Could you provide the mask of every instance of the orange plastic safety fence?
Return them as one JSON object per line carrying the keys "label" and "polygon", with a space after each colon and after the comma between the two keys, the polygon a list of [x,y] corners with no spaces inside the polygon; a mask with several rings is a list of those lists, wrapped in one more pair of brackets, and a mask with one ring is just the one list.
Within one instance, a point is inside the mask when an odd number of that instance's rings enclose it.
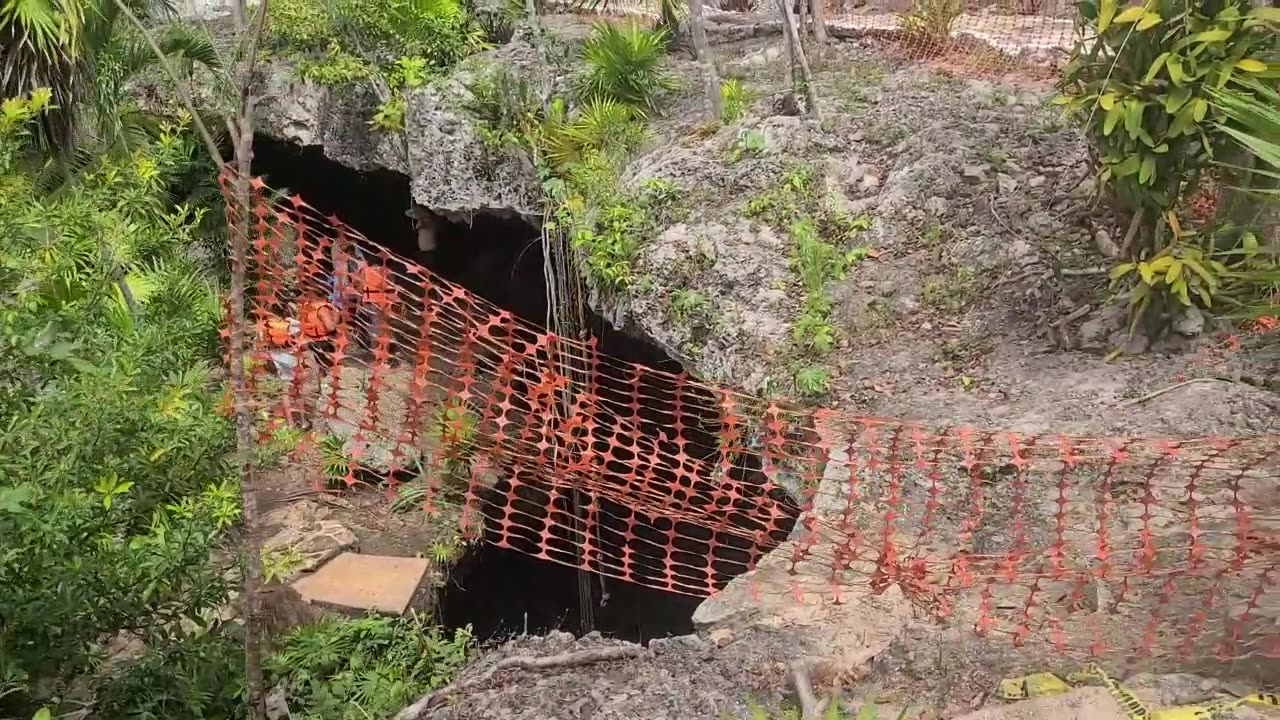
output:
{"label": "orange plastic safety fence", "polygon": [[[837,601],[894,589],[931,614],[1022,645],[1037,642],[1074,655],[1280,657],[1280,437],[1118,438],[1042,435],[854,416],[827,409],[805,409],[613,359],[595,341],[560,338],[380,247],[293,196],[270,204],[256,178],[249,212],[251,246],[248,273],[253,323],[274,315],[297,317],[309,303],[328,299],[338,312],[336,326],[324,340],[274,347],[258,333],[254,386],[266,411],[286,400],[302,415],[310,404],[317,425],[307,444],[346,446],[346,459],[317,472],[316,482],[421,483],[424,511],[458,503],[465,533],[501,547],[675,593],[709,596],[749,569],[761,570],[741,580],[757,595],[787,593],[798,602]],[[285,383],[270,378],[272,354],[297,366]]]}
{"label": "orange plastic safety fence", "polygon": [[[940,69],[980,75],[1016,72],[1042,76],[1044,70],[1063,66],[1077,37],[1077,5],[1066,0],[822,0],[822,22],[827,36],[839,39],[863,38],[883,43],[883,50],[904,60],[936,63]],[[782,9],[777,0],[720,0],[704,3],[704,18],[707,23],[734,26],[753,21],[773,25],[780,35]],[[593,6],[572,0],[563,0],[556,4],[566,9],[610,16],[634,17],[657,23],[663,16],[659,0],[613,0]],[[807,36],[813,33],[812,0],[786,0],[801,31]]]}

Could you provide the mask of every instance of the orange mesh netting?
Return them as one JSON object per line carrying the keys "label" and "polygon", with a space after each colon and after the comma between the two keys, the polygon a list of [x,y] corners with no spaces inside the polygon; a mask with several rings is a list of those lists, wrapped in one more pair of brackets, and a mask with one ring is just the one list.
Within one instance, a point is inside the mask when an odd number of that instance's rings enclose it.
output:
{"label": "orange mesh netting", "polygon": [[[1076,655],[1280,656],[1280,538],[1278,437],[1154,439],[1036,435],[849,415],[828,409],[805,409],[617,360],[600,352],[597,341],[559,338],[363,238],[333,217],[326,218],[295,196],[270,204],[256,179],[250,222],[249,307],[255,324],[271,314],[296,317],[303,302],[334,295],[337,325],[327,343],[289,346],[300,368],[286,384],[272,381],[263,343],[252,375],[256,396],[267,409],[287,394],[299,407],[313,402],[317,419],[310,445],[345,441],[350,456],[336,479],[343,482],[425,483],[421,504],[428,513],[448,502],[460,505],[464,531],[495,545],[673,593],[708,596],[764,561],[786,578],[784,587],[743,578],[753,592],[790,594],[797,602],[836,601],[895,588],[936,617],[971,624],[977,633],[1006,636],[1019,645],[1040,641]],[[384,269],[391,283],[362,298],[356,279],[367,264]]]}

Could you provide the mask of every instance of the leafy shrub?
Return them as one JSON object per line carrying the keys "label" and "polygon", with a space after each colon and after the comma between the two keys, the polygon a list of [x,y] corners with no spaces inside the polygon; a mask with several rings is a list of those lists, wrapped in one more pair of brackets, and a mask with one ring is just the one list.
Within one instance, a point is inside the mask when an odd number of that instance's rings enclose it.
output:
{"label": "leafy shrub", "polygon": [[37,681],[63,681],[96,664],[95,643],[124,629],[134,630],[150,646],[161,647],[184,638],[183,620],[198,622],[227,598],[226,583],[208,558],[239,514],[237,490],[224,463],[232,445],[231,427],[214,412],[218,393],[209,368],[216,359],[220,305],[215,289],[186,256],[201,213],[167,203],[165,192],[191,156],[191,139],[182,127],[163,127],[155,141],[140,147],[124,163],[107,162],[84,173],[54,197],[43,197],[11,164],[26,148],[23,132],[38,100],[6,100],[0,118],[0,283],[0,398],[0,530],[9,551],[0,554],[0,587],[4,588],[0,643],[0,673],[14,693],[5,701],[21,707]]}
{"label": "leafy shrub", "polygon": [[444,469],[455,476],[466,477],[470,471],[472,459],[477,449],[477,431],[479,419],[475,412],[470,409],[463,400],[455,398],[437,408],[434,414],[429,432],[432,439],[437,445]]}
{"label": "leafy shrub", "polygon": [[124,667],[120,673],[100,682],[95,692],[95,707],[98,718],[202,718],[210,720],[231,720],[246,717],[242,643],[238,637],[223,627],[210,632],[182,636],[155,647],[149,647],[137,661]]}
{"label": "leafy shrub", "polygon": [[485,33],[458,0],[391,0],[368,5],[353,0],[285,0],[271,5],[269,29],[275,50],[297,57],[299,76],[328,86],[380,79],[391,92],[369,120],[369,125],[383,132],[403,131],[407,106],[402,90],[420,87],[433,75],[443,72],[468,55],[486,46]]}
{"label": "leafy shrub", "polygon": [[955,22],[964,10],[964,3],[960,0],[913,0],[912,10],[901,17],[900,21],[903,32],[919,41],[935,45],[944,45],[949,42],[951,32]]}
{"label": "leafy shrub", "polygon": [[379,67],[388,64],[401,57],[419,57],[435,68],[447,68],[483,45],[483,33],[471,20],[458,0],[392,0],[375,4],[360,3],[355,0],[282,0],[271,5],[268,29],[275,49],[308,55],[330,51],[335,44],[344,52],[360,56]]}
{"label": "leafy shrub", "polygon": [[390,717],[423,693],[447,684],[467,662],[473,642],[469,629],[457,630],[451,637],[427,620],[414,614],[399,618],[371,617],[354,620],[329,620],[294,631],[265,665],[273,685],[283,685],[291,711],[302,717],[332,720],[361,720]]}
{"label": "leafy shrub", "polygon": [[[1274,8],[1251,9],[1246,1],[1228,0],[1217,6],[1187,6],[1164,0],[1122,9],[1115,0],[1088,0],[1080,5],[1084,19],[1100,39],[1078,45],[1064,73],[1062,102],[1070,114],[1083,122],[1099,166],[1099,180],[1123,208],[1133,213],[1126,248],[1133,263],[1117,267],[1117,279],[1133,274],[1141,280],[1128,293],[1136,318],[1149,314],[1155,321],[1172,316],[1167,307],[1197,303],[1211,308],[1219,278],[1208,278],[1209,269],[1224,276],[1241,257],[1242,233],[1235,233],[1235,244],[1221,244],[1224,235],[1209,228],[1181,228],[1191,218],[1178,212],[1218,158],[1230,157],[1235,150],[1230,132],[1234,119],[1224,109],[1233,97],[1249,103],[1267,88],[1252,78],[1274,76],[1276,69],[1269,65],[1279,48],[1276,29],[1280,16]],[[1180,257],[1203,258],[1194,266],[1174,262]],[[1152,264],[1159,262],[1166,274],[1153,275]]]}
{"label": "leafy shrub", "polygon": [[583,47],[583,59],[587,67],[577,80],[579,96],[585,100],[597,99],[612,100],[638,109],[649,110],[654,108],[658,93],[675,88],[675,81],[665,66],[665,31],[646,29],[633,19],[619,23],[598,21]]}
{"label": "leafy shrub", "polygon": [[295,70],[301,78],[327,86],[338,86],[367,80],[373,77],[377,69],[357,56],[343,50],[336,42],[332,42],[324,56],[318,59],[306,57],[299,59]]}
{"label": "leafy shrub", "polygon": [[548,159],[554,164],[561,167],[580,162],[589,155],[598,154],[618,157],[639,146],[645,136],[643,126],[638,123],[635,111],[629,106],[611,99],[594,98],[581,107],[571,121],[565,121],[563,104],[553,104],[552,110],[542,127],[544,151]]}

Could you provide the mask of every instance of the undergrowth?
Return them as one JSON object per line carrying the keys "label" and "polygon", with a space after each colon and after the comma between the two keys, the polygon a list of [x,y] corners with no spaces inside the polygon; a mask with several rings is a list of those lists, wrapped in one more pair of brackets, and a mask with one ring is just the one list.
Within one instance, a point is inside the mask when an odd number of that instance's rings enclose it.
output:
{"label": "undergrowth", "polygon": [[482,138],[493,151],[517,150],[528,154],[540,171],[548,210],[543,228],[567,237],[592,285],[604,292],[622,292],[635,285],[634,262],[642,243],[675,220],[681,212],[678,187],[666,180],[653,179],[636,188],[624,186],[620,178],[624,167],[648,138],[645,122],[662,94],[675,87],[665,60],[666,37],[663,30],[648,30],[631,20],[620,24],[597,22],[580,56],[584,66],[569,97],[540,98],[536,89],[504,68],[491,68],[471,83],[469,110],[480,121]]}
{"label": "undergrowth", "polygon": [[829,376],[825,369],[814,364],[833,350],[839,338],[831,317],[832,303],[829,292],[830,283],[843,279],[850,268],[866,256],[868,248],[851,245],[856,237],[870,225],[866,216],[854,216],[831,207],[821,192],[822,180],[818,170],[808,165],[798,165],[788,170],[777,184],[748,199],[743,209],[745,215],[788,235],[792,241],[790,265],[803,292],[801,310],[791,329],[797,357],[793,377],[796,391],[803,397],[817,398],[829,390]]}
{"label": "undergrowth", "polygon": [[469,628],[460,629],[451,636],[425,617],[414,614],[397,618],[374,616],[355,620],[331,619],[295,630],[265,664],[271,686],[282,688],[294,717],[330,720],[363,720],[390,717],[421,695],[446,684],[466,665],[475,644]]}

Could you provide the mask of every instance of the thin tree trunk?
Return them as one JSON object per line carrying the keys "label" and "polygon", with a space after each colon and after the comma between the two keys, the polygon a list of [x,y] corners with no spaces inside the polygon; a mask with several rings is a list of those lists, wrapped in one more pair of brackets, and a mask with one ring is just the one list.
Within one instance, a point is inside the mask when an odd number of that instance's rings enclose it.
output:
{"label": "thin tree trunk", "polygon": [[791,0],[778,0],[780,10],[783,18],[784,30],[783,34],[784,44],[784,51],[788,61],[793,94],[799,84],[798,67],[795,54],[793,50],[791,34],[785,30],[786,25],[787,9],[786,4]]}
{"label": "thin tree trunk", "polygon": [[246,309],[245,305],[248,222],[251,200],[250,180],[253,138],[252,124],[255,100],[252,90],[257,49],[266,15],[268,0],[261,0],[245,59],[245,71],[240,90],[241,98],[238,118],[229,121],[233,131],[236,176],[234,182],[236,222],[230,229],[232,263],[230,337],[231,378],[234,398],[237,443],[236,462],[241,484],[242,524],[246,548],[246,566],[243,578],[243,610],[244,654],[249,716],[251,720],[266,720],[265,690],[261,660],[260,605],[259,591],[262,583],[262,566],[257,497],[252,477],[254,441],[244,359],[245,351]]}
{"label": "thin tree trunk", "polygon": [[526,19],[534,35],[535,44],[540,34],[540,25],[538,17],[537,8],[535,0],[525,0],[525,5]]}
{"label": "thin tree trunk", "polygon": [[722,115],[720,84],[712,53],[707,40],[703,18],[702,0],[686,0],[689,13],[689,25],[698,63],[711,122],[718,122]]}
{"label": "thin tree trunk", "polygon": [[246,29],[247,15],[246,0],[231,0],[231,9],[235,31],[239,34],[243,34]]}
{"label": "thin tree trunk", "polygon": [[813,29],[816,46],[815,51],[815,60],[820,60],[820,55],[823,52],[828,41],[828,36],[825,21],[825,11],[824,4],[825,0],[810,0]]}
{"label": "thin tree trunk", "polygon": [[821,123],[822,115],[817,100],[811,71],[798,35],[795,18],[791,11],[790,0],[780,0],[783,12],[783,23],[793,61],[799,65],[803,88],[809,115]]}

